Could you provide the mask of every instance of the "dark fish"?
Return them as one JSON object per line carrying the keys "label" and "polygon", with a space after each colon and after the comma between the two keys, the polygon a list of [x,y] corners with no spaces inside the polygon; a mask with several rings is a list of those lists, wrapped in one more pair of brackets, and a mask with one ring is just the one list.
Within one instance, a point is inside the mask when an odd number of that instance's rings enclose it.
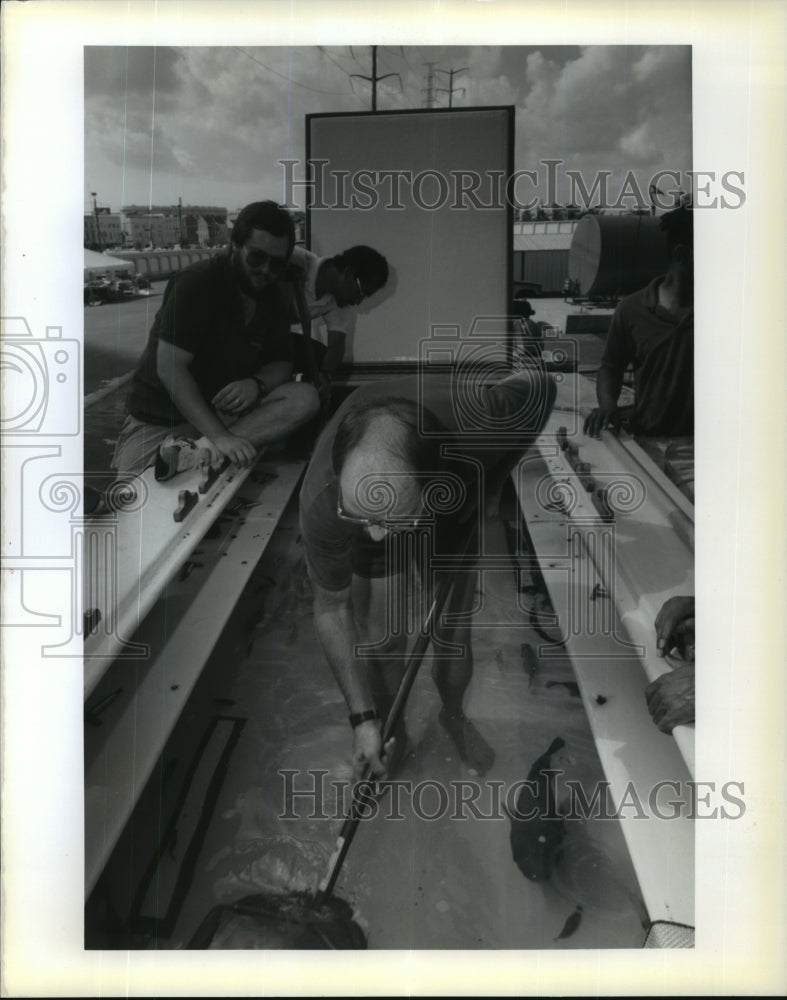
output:
{"label": "dark fish", "polygon": [[576,931],[582,921],[583,908],[581,904],[576,907],[566,920],[564,925],[561,931],[557,937],[553,939],[554,941],[570,937]]}
{"label": "dark fish", "polygon": [[542,881],[548,878],[555,866],[557,852],[565,834],[565,819],[557,813],[555,801],[555,773],[549,773],[552,755],[565,745],[564,739],[556,738],[545,753],[536,759],[528,774],[528,784],[520,788],[514,813],[507,809],[511,822],[510,841],[514,860],[525,877],[533,881]]}

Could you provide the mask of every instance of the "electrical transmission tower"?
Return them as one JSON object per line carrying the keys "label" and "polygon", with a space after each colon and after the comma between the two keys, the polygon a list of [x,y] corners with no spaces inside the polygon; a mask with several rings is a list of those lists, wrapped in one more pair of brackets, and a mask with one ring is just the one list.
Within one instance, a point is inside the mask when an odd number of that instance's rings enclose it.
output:
{"label": "electrical transmission tower", "polygon": [[435,69],[437,62],[426,62],[427,72],[426,87],[422,89],[426,96],[424,100],[423,107],[427,108],[431,108],[436,106],[435,90],[434,85],[435,81],[434,77]]}

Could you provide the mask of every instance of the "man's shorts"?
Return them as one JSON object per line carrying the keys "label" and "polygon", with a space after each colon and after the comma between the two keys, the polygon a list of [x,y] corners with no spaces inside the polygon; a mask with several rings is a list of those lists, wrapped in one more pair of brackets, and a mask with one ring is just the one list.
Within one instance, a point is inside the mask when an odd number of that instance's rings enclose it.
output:
{"label": "man's shorts", "polygon": [[121,472],[139,474],[154,463],[160,446],[169,435],[180,437],[199,438],[200,434],[193,426],[187,423],[176,424],[172,426],[158,425],[143,422],[129,414],[124,421],[117,440],[111,465],[112,469]]}
{"label": "man's shorts", "polygon": [[[168,436],[198,439],[203,435],[190,423],[181,423],[170,426],[158,425],[142,422],[128,413],[117,440],[111,466],[114,471],[139,474],[154,464],[160,446]],[[228,429],[244,414],[232,415],[222,412],[221,419]]]}

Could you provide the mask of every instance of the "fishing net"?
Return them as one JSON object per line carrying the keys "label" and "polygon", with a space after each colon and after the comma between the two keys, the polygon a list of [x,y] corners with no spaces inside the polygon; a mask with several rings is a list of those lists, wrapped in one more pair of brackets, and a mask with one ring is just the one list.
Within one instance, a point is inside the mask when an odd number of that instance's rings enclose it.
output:
{"label": "fishing net", "polygon": [[681,924],[664,921],[657,921],[652,924],[644,946],[646,948],[693,948],[695,932],[693,927]]}

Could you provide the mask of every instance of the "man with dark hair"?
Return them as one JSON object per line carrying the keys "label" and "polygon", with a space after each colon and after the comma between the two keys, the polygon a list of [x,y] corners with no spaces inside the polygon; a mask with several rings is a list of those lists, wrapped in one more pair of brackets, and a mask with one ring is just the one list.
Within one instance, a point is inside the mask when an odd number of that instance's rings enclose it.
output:
{"label": "man with dark hair", "polygon": [[[301,532],[314,598],[315,626],[326,656],[346,700],[354,736],[353,761],[359,772],[367,763],[378,778],[390,772],[406,748],[403,724],[395,733],[395,747],[381,745],[381,730],[402,679],[407,638],[404,621],[414,593],[413,562],[418,564],[422,594],[440,585],[449,573],[433,561],[462,552],[462,542],[478,529],[489,490],[497,487],[542,428],[554,401],[555,387],[548,375],[534,368],[493,383],[466,379],[460,374],[411,376],[360,387],[346,399],[323,431],[314,451],[300,495]],[[454,571],[454,584],[445,613],[432,623],[433,675],[442,703],[439,720],[453,740],[463,761],[477,773],[484,774],[494,762],[494,751],[464,713],[463,700],[474,669],[468,623],[478,573],[467,567]],[[472,397],[473,404],[466,413],[462,401]],[[464,622],[456,625],[458,612],[464,611]]]}
{"label": "man with dark hair", "polygon": [[[625,421],[633,433],[645,436],[679,437],[693,435],[694,424],[693,311],[693,220],[691,208],[683,206],[664,215],[660,223],[667,239],[668,267],[666,274],[656,278],[645,288],[625,298],[618,304],[611,322],[597,380],[598,406],[586,417],[584,432],[596,438],[604,428],[618,429]],[[630,363],[634,368],[635,401],[632,407],[620,408],[618,404],[624,373]]]}
{"label": "man with dark hair", "polygon": [[165,481],[180,472],[207,463],[217,468],[225,459],[243,466],[253,462],[260,448],[283,438],[317,414],[320,402],[312,385],[292,383],[292,351],[289,333],[290,298],[278,280],[288,263],[294,243],[294,227],[288,212],[270,200],[249,204],[240,213],[233,229],[228,254],[200,261],[183,269],[170,279],[133,378],[127,405],[128,413],[116,445],[113,467],[119,471],[140,472],[154,463],[156,479]]}
{"label": "man with dark hair", "polygon": [[[321,257],[301,247],[293,249],[291,261],[292,268],[297,268],[304,287],[305,296],[312,321],[312,350],[318,381],[330,381],[344,356],[347,338],[354,330],[357,306],[383,288],[388,280],[388,265],[385,257],[371,247],[358,244],[333,257]],[[296,327],[294,331],[295,369],[311,375],[309,362],[300,328]]]}

